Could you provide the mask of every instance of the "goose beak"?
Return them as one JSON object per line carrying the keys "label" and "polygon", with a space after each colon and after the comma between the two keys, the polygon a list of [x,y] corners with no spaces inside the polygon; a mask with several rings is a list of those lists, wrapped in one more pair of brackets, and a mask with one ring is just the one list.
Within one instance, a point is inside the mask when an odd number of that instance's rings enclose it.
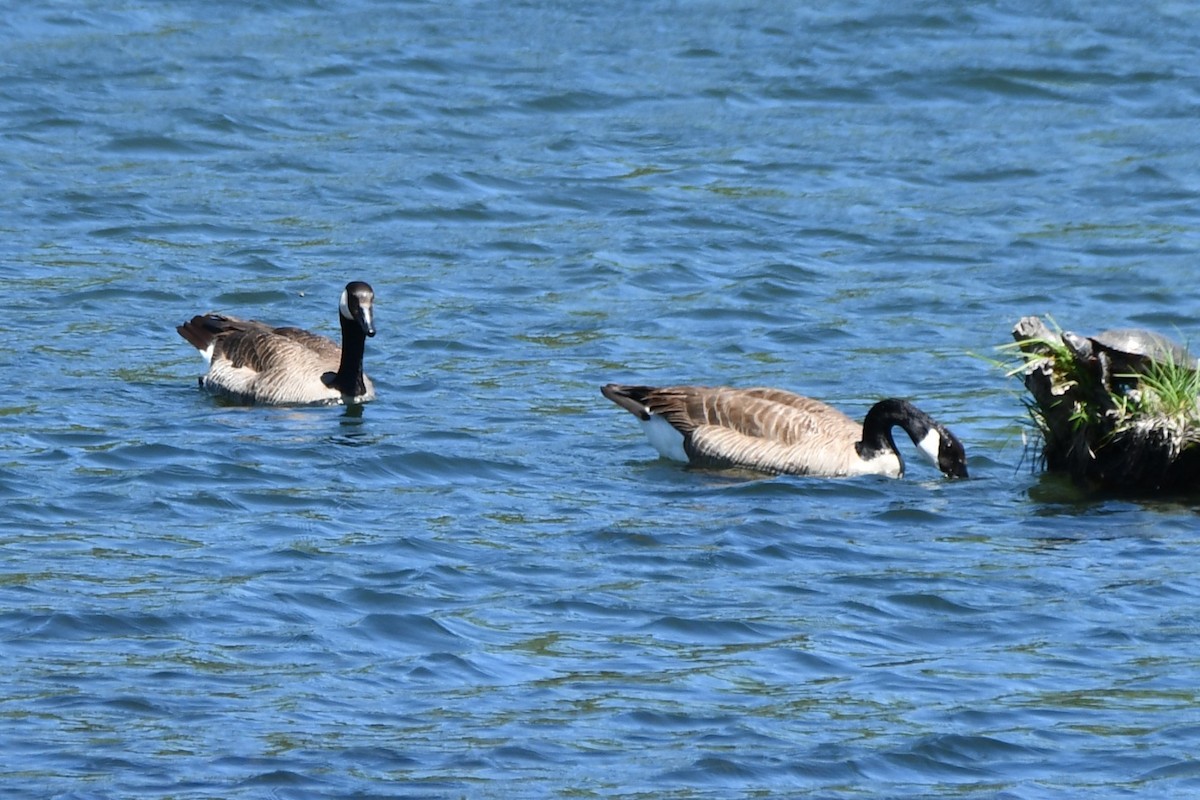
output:
{"label": "goose beak", "polygon": [[364,332],[369,337],[373,337],[376,332],[373,319],[373,311],[370,305],[364,305],[359,308],[356,317],[357,321]]}

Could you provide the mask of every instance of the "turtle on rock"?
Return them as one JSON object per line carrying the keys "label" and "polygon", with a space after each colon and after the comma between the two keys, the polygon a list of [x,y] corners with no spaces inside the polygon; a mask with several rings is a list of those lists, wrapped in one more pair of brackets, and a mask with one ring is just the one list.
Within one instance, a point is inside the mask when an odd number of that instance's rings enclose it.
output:
{"label": "turtle on rock", "polygon": [[[1122,328],[1107,330],[1092,336],[1084,336],[1068,331],[1061,333],[1061,339],[1079,363],[1091,366],[1095,369],[1104,388],[1111,391],[1113,387],[1113,379],[1132,374],[1144,374],[1151,364],[1167,363],[1194,370],[1200,367],[1200,363],[1181,345],[1167,337],[1147,329]],[[1118,381],[1118,385],[1124,385],[1128,381]]]}

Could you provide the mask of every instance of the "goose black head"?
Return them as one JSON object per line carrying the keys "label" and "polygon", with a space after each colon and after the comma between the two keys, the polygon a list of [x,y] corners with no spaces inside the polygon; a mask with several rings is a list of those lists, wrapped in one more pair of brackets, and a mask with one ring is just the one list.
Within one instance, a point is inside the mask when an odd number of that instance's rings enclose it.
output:
{"label": "goose black head", "polygon": [[892,426],[900,426],[907,432],[920,453],[949,478],[968,478],[965,450],[961,442],[944,426],[906,400],[895,398],[888,398],[877,403],[869,411],[864,421],[862,442],[856,445],[861,458],[868,459],[888,450],[900,456],[890,433]]}
{"label": "goose black head", "polygon": [[373,337],[375,333],[373,310],[374,293],[370,285],[361,281],[354,281],[347,284],[341,297],[340,306],[340,314],[342,319],[352,323],[356,323],[366,336]]}
{"label": "goose black head", "polygon": [[968,478],[965,449],[961,442],[946,428],[939,423],[935,423],[933,428],[938,434],[937,454],[934,462],[941,472],[951,478]]}

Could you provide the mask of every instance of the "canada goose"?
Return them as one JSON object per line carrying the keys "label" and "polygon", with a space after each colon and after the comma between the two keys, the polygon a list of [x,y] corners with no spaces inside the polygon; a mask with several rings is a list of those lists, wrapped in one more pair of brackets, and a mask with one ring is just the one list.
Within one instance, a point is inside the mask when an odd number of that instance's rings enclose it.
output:
{"label": "canada goose", "polygon": [[652,445],[665,457],[699,466],[718,468],[737,467],[761,472],[834,477],[874,474],[900,478],[905,465],[892,437],[892,428],[899,425],[909,434],[918,450],[949,477],[967,478],[965,451],[961,443],[950,431],[904,399],[886,399],[874,404],[861,425],[825,403],[779,389],[687,386],[657,387],[608,384],[600,390],[605,397],[638,417]]}
{"label": "canada goose", "polygon": [[199,378],[200,387],[241,402],[273,405],[363,403],[375,399],[373,384],[363,372],[362,364],[366,337],[376,335],[373,320],[373,290],[366,282],[355,281],[347,284],[340,300],[341,346],[327,338],[296,327],[272,327],[262,322],[248,321],[213,313],[196,316],[176,329],[180,335],[199,350],[210,366],[207,374]]}

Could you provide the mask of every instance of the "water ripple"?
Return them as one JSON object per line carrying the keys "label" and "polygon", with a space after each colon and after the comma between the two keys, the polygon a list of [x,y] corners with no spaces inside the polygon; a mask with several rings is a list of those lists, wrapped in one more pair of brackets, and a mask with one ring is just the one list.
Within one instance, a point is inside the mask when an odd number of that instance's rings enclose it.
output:
{"label": "water ripple", "polygon": [[[1195,14],[1186,6],[975,7],[911,12],[879,3],[831,7],[522,4],[265,2],[248,5],[13,7],[0,19],[5,205],[0,214],[0,334],[9,398],[0,409],[0,636],[4,641],[5,787],[27,796],[731,796],[914,797],[1190,796],[1196,791],[1194,508],[1180,502],[1110,502],[1031,471],[1018,385],[987,360],[1020,315],[1049,312],[1073,330],[1141,324],[1188,337],[1196,305]],[[657,458],[630,416],[598,395],[608,380],[788,386],[861,416],[878,396],[909,396],[965,440],[973,479],[948,483],[904,441],[906,479],[814,480],[689,469]],[[207,397],[195,384],[204,364],[172,328],[195,313],[216,310],[337,334],[334,301],[351,276],[377,288],[379,332],[366,351],[380,399],[360,409],[246,409]]]}

